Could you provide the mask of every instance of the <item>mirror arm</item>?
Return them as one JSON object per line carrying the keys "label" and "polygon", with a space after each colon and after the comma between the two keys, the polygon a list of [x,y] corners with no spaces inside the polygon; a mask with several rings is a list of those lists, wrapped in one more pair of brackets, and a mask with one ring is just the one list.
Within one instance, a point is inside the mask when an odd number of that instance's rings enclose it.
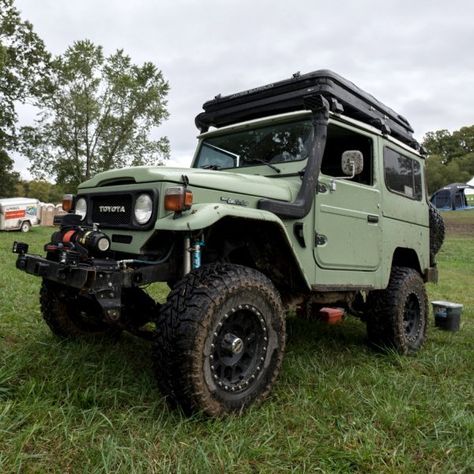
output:
{"label": "mirror arm", "polygon": [[345,176],[335,177],[331,178],[330,185],[330,191],[335,191],[336,189],[336,180],[348,180],[353,179],[356,175],[355,163],[352,161],[349,163],[351,164],[352,172],[350,176]]}

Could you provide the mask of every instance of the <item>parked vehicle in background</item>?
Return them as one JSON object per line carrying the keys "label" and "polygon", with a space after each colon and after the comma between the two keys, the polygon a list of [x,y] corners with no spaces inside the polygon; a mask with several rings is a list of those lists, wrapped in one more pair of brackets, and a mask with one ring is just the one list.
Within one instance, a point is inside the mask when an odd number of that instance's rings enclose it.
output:
{"label": "parked vehicle in background", "polygon": [[[115,334],[123,329],[153,340],[157,382],[166,398],[189,412],[202,411],[213,416],[239,411],[267,397],[280,370],[285,346],[285,316],[289,309],[310,318],[318,315],[323,307],[343,308],[366,323],[370,345],[391,348],[402,354],[416,353],[425,342],[428,308],[425,282],[437,280],[436,255],[443,242],[444,228],[440,215],[427,199],[424,156],[407,120],[346,80],[327,70],[303,75],[295,74],[291,79],[206,102],[195,122],[201,132],[191,168],[140,167],[102,172],[79,186],[78,195],[65,201],[65,209],[69,211],[45,248],[46,257],[28,254],[28,245],[16,242],[17,268],[43,278],[40,298],[42,315],[54,334],[65,338]],[[167,282],[171,291],[165,304],[157,304],[143,288],[155,281]]]}
{"label": "parked vehicle in background", "polygon": [[432,194],[430,201],[437,209],[445,211],[454,210],[460,210],[470,208],[472,207],[472,202],[468,198],[469,192],[474,193],[474,185],[470,185],[469,183],[454,183],[446,185]]}
{"label": "parked vehicle in background", "polygon": [[40,203],[37,199],[16,197],[18,198],[6,198],[0,199],[0,230],[8,231],[19,230],[23,232],[28,232],[32,227],[40,224],[39,211],[40,213]]}

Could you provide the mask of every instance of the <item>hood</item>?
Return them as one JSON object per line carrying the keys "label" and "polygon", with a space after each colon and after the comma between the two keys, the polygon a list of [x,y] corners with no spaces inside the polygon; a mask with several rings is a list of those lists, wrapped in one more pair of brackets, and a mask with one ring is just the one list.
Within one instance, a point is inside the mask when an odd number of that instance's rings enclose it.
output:
{"label": "hood", "polygon": [[231,172],[207,170],[195,168],[174,168],[161,166],[159,167],[134,167],[103,172],[80,185],[78,189],[93,188],[104,186],[115,186],[139,183],[162,182],[170,182],[182,184],[184,174],[189,180],[189,186],[226,191],[241,194],[265,197],[285,201],[292,201],[298,190],[295,184],[291,184],[288,180],[255,175]]}

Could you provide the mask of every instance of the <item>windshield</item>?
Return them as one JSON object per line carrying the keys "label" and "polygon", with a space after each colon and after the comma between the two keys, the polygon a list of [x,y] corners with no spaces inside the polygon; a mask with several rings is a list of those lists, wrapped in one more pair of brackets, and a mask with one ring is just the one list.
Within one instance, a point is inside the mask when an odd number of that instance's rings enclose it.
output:
{"label": "windshield", "polygon": [[293,122],[273,125],[233,132],[228,134],[204,139],[194,166],[199,168],[216,169],[226,169],[267,164],[275,170],[274,164],[303,160],[308,157],[307,146],[312,130],[312,126],[310,120],[302,120]]}

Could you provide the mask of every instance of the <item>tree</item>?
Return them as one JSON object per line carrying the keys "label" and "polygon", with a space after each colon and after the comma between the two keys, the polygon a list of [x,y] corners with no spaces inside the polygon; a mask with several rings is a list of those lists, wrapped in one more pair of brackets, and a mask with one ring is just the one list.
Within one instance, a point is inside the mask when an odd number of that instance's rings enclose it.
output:
{"label": "tree", "polygon": [[440,155],[446,163],[449,163],[451,160],[474,152],[474,125],[464,127],[452,133],[445,129],[427,133],[424,138],[423,145],[426,149],[429,155]]}
{"label": "tree", "polygon": [[36,180],[28,181],[18,181],[15,187],[15,195],[19,196],[35,198],[43,202],[60,203],[62,200],[63,195],[67,192],[71,193],[75,189],[64,189],[62,185],[53,184],[45,180]]}
{"label": "tree", "polygon": [[440,130],[427,133],[424,138],[423,145],[428,151],[428,156],[426,169],[426,173],[429,193],[432,193],[438,189],[448,184],[456,182],[465,182],[471,179],[474,175],[474,125],[464,127],[451,133],[447,130]]}
{"label": "tree", "polygon": [[47,83],[50,56],[46,50],[43,42],[33,30],[31,23],[22,20],[19,12],[14,6],[14,0],[0,0],[0,150],[8,150],[14,148],[16,140],[15,126],[17,121],[15,104],[22,102],[33,96],[41,94]]}
{"label": "tree", "polygon": [[102,48],[87,40],[75,42],[65,53],[52,62],[52,79],[50,92],[42,96],[38,103],[42,113],[35,127],[25,127],[22,132],[23,142],[22,151],[31,159],[33,175],[40,177],[56,176],[58,184],[76,185],[101,171],[124,166],[160,163],[160,159],[167,158],[169,153],[168,138],[150,139],[150,131],[168,117],[165,100],[169,87],[161,72],[154,64],[147,62],[140,66],[133,64],[130,57],[120,50],[105,58]]}
{"label": "tree", "polygon": [[28,191],[25,197],[29,197],[37,199],[43,202],[48,202],[50,201],[49,197],[52,185],[52,184],[44,180],[36,180],[28,182]]}
{"label": "tree", "polygon": [[0,197],[11,197],[16,195],[16,186],[19,181],[19,174],[13,171],[13,161],[4,150],[0,150]]}

